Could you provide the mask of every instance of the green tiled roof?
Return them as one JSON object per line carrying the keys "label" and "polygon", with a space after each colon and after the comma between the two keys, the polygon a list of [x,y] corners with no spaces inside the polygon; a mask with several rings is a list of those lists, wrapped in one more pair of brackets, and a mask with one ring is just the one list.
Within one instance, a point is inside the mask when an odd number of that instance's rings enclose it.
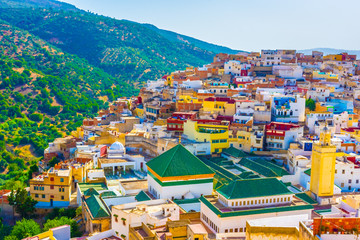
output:
{"label": "green tiled roof", "polygon": [[135,197],[135,198],[138,202],[151,200],[151,199],[144,191],[140,191]]}
{"label": "green tiled roof", "polygon": [[179,205],[180,204],[187,204],[194,203],[198,203],[200,202],[199,198],[194,198],[192,199],[177,199],[173,200],[175,203]]}
{"label": "green tiled roof", "polygon": [[149,168],[162,177],[183,176],[194,175],[213,174],[214,172],[205,164],[198,158],[190,152],[183,146],[179,144],[155,158],[147,163],[148,168]]}
{"label": "green tiled roof", "polygon": [[94,188],[91,188],[87,189],[85,192],[84,190],[84,195],[87,196],[95,195],[99,195],[98,190],[97,192]]}
{"label": "green tiled roof", "polygon": [[106,190],[108,189],[105,183],[78,183],[78,187],[79,187],[82,193],[83,193],[87,190],[91,188],[95,189],[97,191]]}
{"label": "green tiled roof", "polygon": [[239,164],[249,169],[266,177],[277,177],[280,176],[271,169],[263,165],[262,164],[246,158],[242,158],[239,162]]}
{"label": "green tiled roof", "polygon": [[261,159],[257,159],[259,160],[253,160],[272,170],[273,171],[279,176],[289,175],[289,174],[285,169],[280,166],[277,165],[269,161]]}
{"label": "green tiled roof", "polygon": [[223,212],[216,207],[209,201],[203,196],[201,196],[199,200],[203,203],[212,211],[219,217],[227,217],[242,216],[258,214],[274,213],[279,212],[297,211],[302,210],[308,210],[313,209],[313,206],[309,204],[307,205],[286,206],[280,207],[269,207],[256,209],[246,210],[233,211],[227,212]]}
{"label": "green tiled roof", "polygon": [[296,197],[310,204],[317,204],[318,202],[313,199],[308,195],[306,193],[302,192],[303,193],[299,193],[295,194]]}
{"label": "green tiled roof", "polygon": [[188,184],[200,184],[213,182],[213,178],[199,179],[195,180],[179,181],[172,181],[162,182],[158,179],[150,172],[148,172],[148,175],[152,177],[158,184],[164,187],[169,186],[190,185]]}
{"label": "green tiled roof", "polygon": [[109,217],[110,215],[106,207],[99,197],[95,195],[93,195],[91,196],[85,200],[86,203],[90,211],[92,216],[94,219],[99,218]]}
{"label": "green tiled roof", "polygon": [[252,171],[246,171],[242,172],[242,173],[238,175],[241,179],[249,179],[260,178],[260,175],[259,177],[256,173],[255,175]]}
{"label": "green tiled roof", "polygon": [[275,178],[259,178],[255,179],[238,180],[234,181],[229,184],[218,189],[217,192],[224,196],[225,198],[230,199],[250,198],[255,197],[273,196],[276,195],[293,194],[288,189],[282,182]]}
{"label": "green tiled roof", "polygon": [[311,168],[308,169],[303,172],[309,176],[311,176]]}
{"label": "green tiled roof", "polygon": [[248,154],[247,154],[241,150],[234,147],[230,147],[230,148],[225,149],[221,152],[224,154],[225,154],[229,155],[233,157],[240,158],[248,156]]}
{"label": "green tiled roof", "polygon": [[102,192],[100,196],[103,198],[106,197],[104,198],[109,197],[116,197],[117,195],[112,191],[105,191],[107,192]]}
{"label": "green tiled roof", "polygon": [[215,172],[223,177],[227,178],[229,180],[234,180],[239,179],[239,177],[223,167],[213,162],[212,163],[212,158],[211,160],[203,159],[202,161],[207,165],[212,168]]}

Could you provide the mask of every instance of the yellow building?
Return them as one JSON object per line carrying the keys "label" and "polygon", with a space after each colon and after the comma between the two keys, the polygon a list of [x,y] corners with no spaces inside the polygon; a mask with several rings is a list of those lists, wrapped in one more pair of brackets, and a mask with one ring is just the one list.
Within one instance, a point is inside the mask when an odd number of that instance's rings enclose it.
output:
{"label": "yellow building", "polygon": [[71,132],[71,135],[76,138],[81,138],[82,140],[84,136],[84,132],[82,127],[78,127],[76,130]]}
{"label": "yellow building", "polygon": [[110,213],[104,202],[102,200],[98,195],[99,195],[95,189],[94,194],[88,194],[91,196],[85,196],[86,194],[83,196],[82,203],[82,209],[83,209],[82,213],[85,224],[85,227],[86,231],[90,233],[101,232],[109,230],[111,226],[111,222]]}
{"label": "yellow building", "polygon": [[327,72],[313,71],[313,78],[316,79],[323,79],[334,80],[338,80],[338,74],[328,73]]}
{"label": "yellow building", "polygon": [[180,95],[178,100],[177,101],[177,102],[182,103],[201,103],[198,99],[192,96],[188,95]]}
{"label": "yellow building", "polygon": [[65,207],[69,206],[72,186],[72,169],[56,169],[52,168],[44,175],[40,175],[30,180],[30,193],[33,199],[38,201],[36,207]]}
{"label": "yellow building", "polygon": [[173,86],[174,75],[172,74],[170,75],[168,75],[167,78],[167,85],[171,87]]}
{"label": "yellow building", "polygon": [[211,147],[211,153],[220,153],[224,149],[229,147],[229,121],[207,120],[199,120],[195,121],[189,120],[184,123],[184,133],[188,139],[193,140],[199,142],[209,142]]}
{"label": "yellow building", "polygon": [[141,107],[138,107],[133,110],[133,115],[138,117],[142,119],[143,118],[145,118],[145,114],[144,109],[141,105]]}
{"label": "yellow building", "polygon": [[330,61],[342,61],[342,55],[340,54],[329,54],[331,55],[323,56],[323,60],[325,61],[329,60]]}
{"label": "yellow building", "polygon": [[231,116],[235,114],[235,100],[229,98],[209,97],[211,98],[204,99],[203,104],[202,112],[211,113],[216,113],[222,115]]}
{"label": "yellow building", "polygon": [[27,240],[33,239],[40,240],[49,240],[66,239],[70,239],[71,237],[71,227],[68,225],[64,225],[58,227],[52,228],[47,231],[26,239]]}
{"label": "yellow building", "polygon": [[251,152],[251,136],[252,136],[251,132],[245,131],[237,131],[236,137],[237,135],[237,140],[235,144],[233,146],[246,152]]}
{"label": "yellow building", "polygon": [[101,132],[99,132],[100,136],[96,136],[89,138],[88,142],[90,146],[91,145],[110,145],[115,142],[119,142],[123,144],[124,146],[125,142],[125,135],[124,133],[120,133],[115,130],[112,131],[108,129]]}
{"label": "yellow building", "polygon": [[320,134],[320,142],[313,145],[312,156],[311,174],[310,185],[310,190],[316,197],[319,202],[321,198],[326,197],[332,197],[334,190],[335,167],[336,157],[336,146],[331,145],[331,134],[326,127]]}

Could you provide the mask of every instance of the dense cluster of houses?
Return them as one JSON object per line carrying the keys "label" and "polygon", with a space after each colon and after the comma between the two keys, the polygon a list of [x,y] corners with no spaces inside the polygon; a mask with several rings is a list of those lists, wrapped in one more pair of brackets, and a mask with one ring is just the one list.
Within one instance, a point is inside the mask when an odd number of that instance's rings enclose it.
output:
{"label": "dense cluster of houses", "polygon": [[[294,50],[264,50],[260,53],[218,54],[210,64],[197,68],[190,67],[170,74],[154,81],[149,80],[136,97],[118,99],[92,119],[85,119],[80,127],[69,136],[54,140],[45,151],[41,166],[44,172],[30,180],[30,194],[38,203],[39,208],[82,206],[82,221],[90,240],[105,239],[180,239],[202,240],[209,239],[351,239],[359,230],[360,190],[360,129],[359,125],[360,63],[355,56],[345,53],[323,56],[323,53],[314,51],[311,55],[305,55]],[[56,158],[57,162],[52,168],[48,167]]]}

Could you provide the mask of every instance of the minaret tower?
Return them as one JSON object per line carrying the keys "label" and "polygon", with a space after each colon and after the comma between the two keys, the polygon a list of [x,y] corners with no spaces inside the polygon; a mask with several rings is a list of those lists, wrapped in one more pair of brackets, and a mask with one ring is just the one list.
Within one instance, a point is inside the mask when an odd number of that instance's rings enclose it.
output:
{"label": "minaret tower", "polygon": [[320,203],[329,203],[333,195],[334,191],[335,166],[336,158],[336,147],[333,145],[331,145],[331,134],[327,126],[323,130],[320,134],[320,139],[319,143],[314,144],[313,147],[311,159],[312,161],[311,169],[310,190],[315,198]]}

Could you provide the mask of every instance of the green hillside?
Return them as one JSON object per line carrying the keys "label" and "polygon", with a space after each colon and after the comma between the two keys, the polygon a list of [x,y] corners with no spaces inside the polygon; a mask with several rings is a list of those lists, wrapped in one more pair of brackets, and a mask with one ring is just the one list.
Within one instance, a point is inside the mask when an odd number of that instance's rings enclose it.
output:
{"label": "green hillside", "polygon": [[36,156],[42,156],[47,144],[56,138],[68,134],[82,124],[83,116],[94,116],[100,108],[106,107],[106,103],[101,100],[105,96],[111,100],[121,96],[137,94],[136,90],[131,86],[108,74],[96,67],[91,66],[87,61],[73,55],[68,54],[25,31],[12,26],[0,20],[0,174],[0,180],[17,179],[26,180],[28,175],[24,174],[32,163],[36,163]]}
{"label": "green hillside", "polygon": [[77,11],[79,10],[73,5],[67,3],[51,0],[1,0],[0,3],[0,7],[5,8],[16,8],[33,7],[50,8],[66,10]]}
{"label": "green hillside", "polygon": [[86,59],[92,64],[97,66],[114,76],[122,80],[129,82],[139,82],[157,78],[172,71],[184,68],[188,66],[200,66],[211,61],[215,53],[213,53],[185,43],[171,41],[154,31],[140,24],[124,20],[118,20],[81,11],[77,12],[73,11],[58,11],[50,9],[20,8],[2,8],[0,11],[0,18],[18,27],[23,28],[67,52]]}

